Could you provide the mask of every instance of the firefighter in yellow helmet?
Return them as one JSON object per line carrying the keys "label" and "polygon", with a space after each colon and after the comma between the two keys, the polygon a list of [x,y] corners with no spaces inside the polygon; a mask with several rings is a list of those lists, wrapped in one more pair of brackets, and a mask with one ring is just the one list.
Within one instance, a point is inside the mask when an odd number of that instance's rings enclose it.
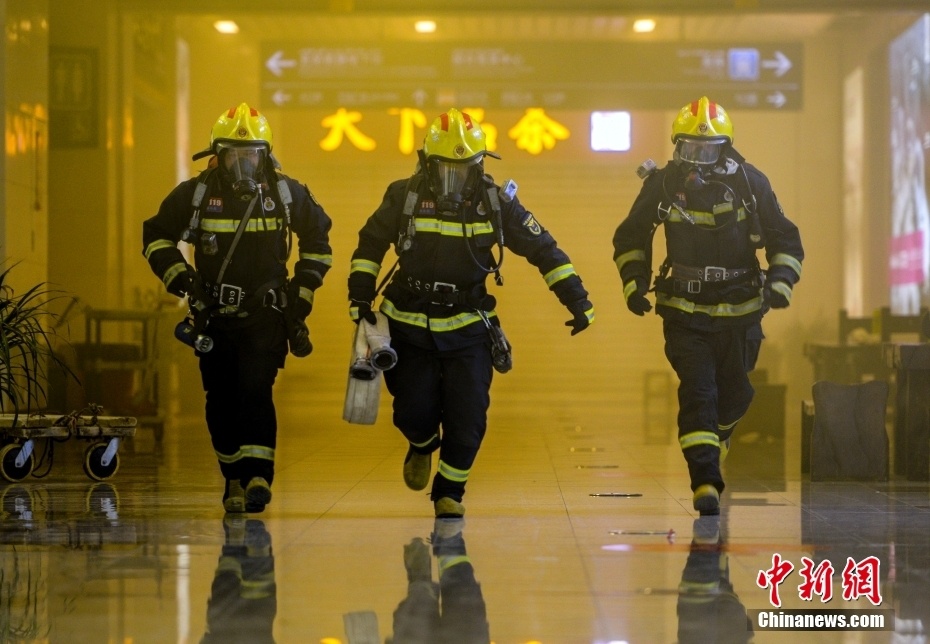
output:
{"label": "firefighter in yellow helmet", "polygon": [[[176,328],[176,337],[191,345],[199,361],[206,398],[206,420],[225,485],[222,504],[228,513],[261,512],[270,501],[274,470],[277,427],[272,391],[278,369],[283,368],[288,349],[297,357],[307,356],[312,349],[305,320],[312,309],[314,294],[333,262],[328,238],[332,220],[305,186],[278,171],[272,155],[273,137],[267,119],[257,110],[244,103],[223,112],[212,128],[209,148],[194,155],[194,160],[210,156],[207,168],[198,176],[180,183],[162,202],[157,213],[143,223],[143,253],[154,273],[161,279],[169,293],[189,300],[190,316]],[[178,247],[179,240],[191,245],[196,269],[188,264]],[[287,264],[295,236],[298,256],[290,279]]]}
{"label": "firefighter in yellow helmet", "polygon": [[573,335],[590,326],[595,312],[580,277],[553,237],[519,201],[513,181],[498,185],[484,170],[484,157],[497,156],[488,150],[483,130],[469,115],[452,108],[435,119],[426,135],[414,175],[389,184],[382,202],[360,230],[358,246],[352,256],[348,285],[351,318],[374,321],[373,307],[384,256],[393,243],[399,257],[378,309],[388,318],[392,345],[399,357],[396,366],[383,374],[393,399],[394,421],[410,445],[403,466],[404,483],[413,490],[423,490],[430,482],[432,453],[438,450],[438,470],[432,480],[431,497],[437,517],[462,517],[464,489],[486,430],[493,369],[503,372],[511,368],[493,297],[486,291],[486,277],[493,274],[499,285],[505,248],[528,259],[573,317],[567,323]]}
{"label": "firefighter in yellow helmet", "polygon": [[[754,368],[763,336],[761,322],[769,308],[784,308],[790,304],[793,287],[800,278],[804,254],[798,229],[786,217],[766,176],[750,164],[733,147],[733,124],[723,107],[704,96],[684,106],[672,124],[673,159],[660,170],[649,160],[639,170],[645,182],[628,215],[615,230],[613,258],[621,276],[627,307],[640,317],[653,308],[649,298],[653,233],[664,223],[667,255],[655,280],[656,312],[663,318],[666,356],[680,379],[678,427],[680,445],[689,470],[694,507],[701,515],[717,515],[724,484],[721,469],[734,429],[748,409],[754,393],[747,374]],[[761,268],[757,252],[764,251],[766,269]]]}

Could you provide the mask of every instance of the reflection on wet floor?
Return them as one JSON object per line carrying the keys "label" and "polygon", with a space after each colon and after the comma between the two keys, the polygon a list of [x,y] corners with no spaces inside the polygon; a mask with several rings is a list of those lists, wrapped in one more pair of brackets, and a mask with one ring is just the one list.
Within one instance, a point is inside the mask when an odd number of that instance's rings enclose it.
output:
{"label": "reflection on wet floor", "polygon": [[[313,432],[282,434],[274,501],[262,515],[223,516],[222,487],[206,435],[192,418],[187,426],[166,431],[163,449],[154,451],[143,436],[125,446],[119,474],[99,483],[83,475],[80,452],[61,447],[49,475],[0,486],[0,594],[3,600],[0,641],[223,642],[333,643],[470,642],[573,644],[707,642],[880,642],[925,642],[930,612],[930,502],[926,482],[812,483],[789,471],[783,479],[755,479],[743,473],[729,477],[720,517],[698,518],[691,508],[686,475],[676,444],[643,444],[636,438],[620,443],[608,432],[586,427],[600,451],[573,451],[581,432],[536,420],[537,433],[528,437],[519,420],[497,419],[468,490],[466,520],[435,520],[427,496],[406,490],[400,476],[405,447],[389,425],[349,429],[337,422],[325,422]],[[768,632],[752,622],[754,612],[770,608],[771,585],[759,584],[760,573],[772,572],[774,555],[793,566],[778,585],[782,609],[875,609],[866,589],[846,600],[843,570],[850,564],[861,573],[872,559],[882,608],[895,610],[894,631]],[[808,600],[799,594],[805,558],[814,567],[830,562],[832,599],[823,603],[823,587]],[[284,405],[282,424],[295,426],[300,416]]]}

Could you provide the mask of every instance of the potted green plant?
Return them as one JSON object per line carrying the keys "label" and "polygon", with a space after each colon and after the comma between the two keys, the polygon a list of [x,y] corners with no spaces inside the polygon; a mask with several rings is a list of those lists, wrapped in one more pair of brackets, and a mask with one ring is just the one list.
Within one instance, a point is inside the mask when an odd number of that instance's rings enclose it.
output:
{"label": "potted green plant", "polygon": [[9,276],[14,264],[0,269],[0,412],[14,414],[14,420],[20,413],[28,414],[42,408],[46,402],[49,369],[54,368],[63,370],[67,377],[77,377],[54,349],[56,343],[63,340],[56,330],[59,316],[51,310],[50,305],[53,301],[66,297],[62,292],[49,289],[45,283],[36,284],[21,294],[16,294],[9,282]]}

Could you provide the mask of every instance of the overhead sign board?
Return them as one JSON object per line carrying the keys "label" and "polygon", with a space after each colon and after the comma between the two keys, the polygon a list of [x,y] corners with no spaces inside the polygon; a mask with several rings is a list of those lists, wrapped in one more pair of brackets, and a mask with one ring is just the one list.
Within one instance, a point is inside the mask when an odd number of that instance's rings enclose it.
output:
{"label": "overhead sign board", "polygon": [[673,109],[704,94],[729,108],[793,110],[802,108],[803,49],[801,43],[720,45],[716,44],[575,42],[543,43],[512,43],[482,46],[474,43],[437,42],[355,45],[291,42],[267,42],[262,45],[261,81],[264,103],[284,108],[336,108],[478,106],[486,108],[611,109]]}

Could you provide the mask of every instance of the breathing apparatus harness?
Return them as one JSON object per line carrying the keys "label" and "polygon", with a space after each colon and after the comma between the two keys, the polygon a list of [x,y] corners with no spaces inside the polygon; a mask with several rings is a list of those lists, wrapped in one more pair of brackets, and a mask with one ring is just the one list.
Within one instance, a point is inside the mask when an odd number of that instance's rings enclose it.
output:
{"label": "breathing apparatus harness", "polygon": [[[463,239],[469,255],[478,269],[487,274],[493,273],[496,285],[503,286],[503,279],[500,270],[504,260],[504,239],[501,200],[508,203],[512,201],[517,191],[517,184],[512,180],[506,181],[502,187],[498,188],[490,176],[482,173],[481,180],[483,189],[480,194],[481,204],[491,213],[492,225],[496,234],[495,241],[499,248],[498,258],[491,256],[490,266],[483,265],[473,250],[467,233],[466,210],[461,207],[461,223]],[[377,288],[376,295],[380,292],[398,266],[401,254],[414,248],[416,231],[415,221],[416,209],[420,201],[420,189],[423,178],[423,171],[418,171],[408,179],[407,192],[403,210],[405,222],[399,233],[396,246],[399,257]],[[493,367],[500,373],[505,373],[512,368],[512,348],[499,325],[492,324],[486,312],[480,305],[472,306],[485,325],[490,336]],[[449,293],[433,292],[434,296],[440,298],[439,302],[451,304],[450,298],[459,299],[459,292],[456,288]],[[423,151],[420,150],[420,168],[426,167]],[[445,285],[454,289],[454,285]]]}
{"label": "breathing apparatus harness", "polygon": [[[208,292],[194,286],[200,297],[189,294],[189,313],[187,318],[178,324],[175,330],[176,337],[204,354],[211,350],[214,343],[204,332],[210,317],[215,314],[235,313],[243,310],[247,316],[249,311],[265,305],[270,295],[271,301],[267,305],[279,311],[286,306],[286,281],[279,277],[261,285],[249,298],[244,298],[241,286],[222,284],[222,279],[249,220],[256,203],[263,203],[271,197],[263,197],[262,184],[259,183],[246,211],[240,220],[233,238],[213,285],[201,284],[197,286],[210,286]],[[191,203],[193,212],[187,228],[181,233],[181,240],[192,245],[200,240],[202,253],[214,256],[218,251],[217,234],[202,231],[200,215],[202,202],[210,184],[214,182],[215,168],[208,168],[199,175]],[[292,249],[292,232],[290,209],[293,199],[285,178],[279,178],[273,168],[269,169],[265,178],[275,185],[284,211],[282,228],[287,230],[286,255],[278,259],[279,263],[286,264]],[[196,272],[189,277],[193,281],[200,280]]]}
{"label": "breathing apparatus harness", "polygon": [[[691,183],[688,187],[698,189],[712,185],[722,186],[734,205],[738,200],[746,212],[749,223],[748,239],[752,248],[757,249],[763,248],[765,244],[755,196],[744,165],[745,159],[731,147],[724,155],[725,164],[728,170],[725,174],[732,174],[739,170],[746,184],[750,199],[741,198],[731,186],[722,181],[705,178],[703,170],[698,166],[694,167],[686,180]],[[684,281],[689,282],[685,292],[699,294],[702,282],[716,282],[734,279],[752,279],[758,276],[760,280],[764,280],[764,275],[756,260],[756,266],[751,269],[726,269],[722,267],[701,267],[701,275],[689,275]],[[645,248],[646,262],[651,275],[652,267],[652,248],[654,236],[659,226],[665,223],[674,213],[690,224],[697,225],[694,217],[684,209],[681,203],[671,198],[667,185],[668,173],[662,176],[662,188],[669,205],[664,207],[661,201],[657,206],[657,220],[653,225],[648,235]],[[639,177],[644,180],[656,172],[658,168],[653,159],[647,159],[636,170]],[[667,281],[670,268],[675,279],[676,268],[666,258],[660,266],[656,280],[656,284]],[[716,229],[736,224],[737,216],[731,220]],[[689,267],[681,267],[682,272],[694,273]],[[654,284],[648,291],[652,292],[657,289]],[[737,166],[730,172],[730,166]]]}

